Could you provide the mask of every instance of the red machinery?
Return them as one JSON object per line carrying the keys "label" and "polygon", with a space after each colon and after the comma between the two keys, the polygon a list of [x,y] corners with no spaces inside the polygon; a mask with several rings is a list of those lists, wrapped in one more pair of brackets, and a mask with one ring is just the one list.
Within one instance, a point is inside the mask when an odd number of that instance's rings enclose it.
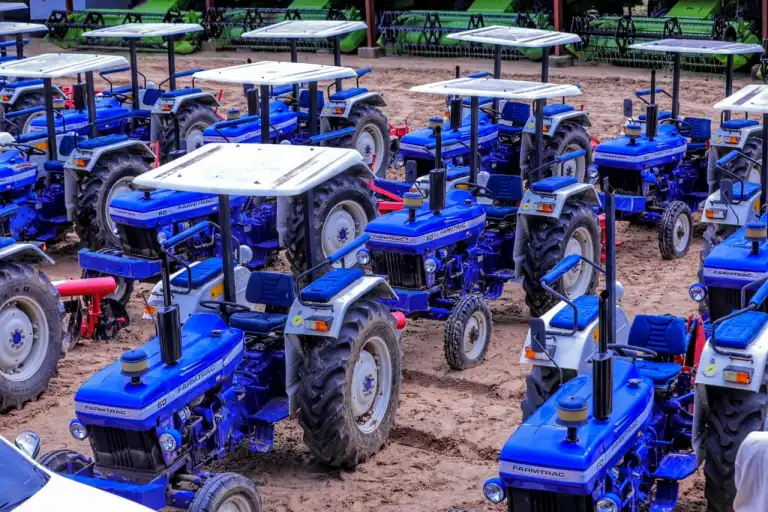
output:
{"label": "red machinery", "polygon": [[90,278],[62,281],[55,284],[65,307],[65,312],[68,316],[67,335],[65,342],[65,351],[75,346],[80,338],[99,340],[108,340],[114,338],[118,331],[129,323],[127,312],[122,304],[117,301],[106,297],[116,291],[117,283],[113,277]]}

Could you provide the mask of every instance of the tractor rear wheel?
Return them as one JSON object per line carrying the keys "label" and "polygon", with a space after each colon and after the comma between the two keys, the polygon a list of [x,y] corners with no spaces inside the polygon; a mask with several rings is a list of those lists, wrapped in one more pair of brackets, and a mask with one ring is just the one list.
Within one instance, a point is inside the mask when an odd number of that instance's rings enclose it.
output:
{"label": "tractor rear wheel", "polygon": [[668,205],[663,214],[658,228],[659,232],[659,248],[663,258],[669,260],[684,257],[688,252],[692,241],[693,231],[693,221],[688,205],[681,201],[674,201]]}
{"label": "tractor rear wheel", "polygon": [[[736,161],[732,167],[731,172],[740,178],[748,182],[760,183],[761,179],[760,174],[760,168],[752,162],[740,156]],[[750,137],[745,144],[742,152],[750,158],[758,162],[762,161],[762,139],[759,137]]]}
{"label": "tractor rear wheel", "polygon": [[[187,152],[191,152],[203,145],[203,133],[205,129],[220,120],[214,110],[208,105],[200,103],[187,103],[179,109],[176,115],[178,122],[180,142],[185,143]],[[167,119],[162,128],[160,136],[160,143],[161,149],[160,160],[163,164],[168,162],[170,153],[176,149],[175,144],[175,125],[171,119]]]}
{"label": "tractor rear wheel", "polygon": [[709,414],[705,419],[706,431],[703,443],[706,455],[704,467],[705,479],[705,496],[707,500],[709,512],[732,512],[736,494],[735,479],[735,461],[739,447],[749,433],[764,430],[766,423],[766,415],[768,411],[768,394],[764,385],[757,393],[746,391],[709,386],[707,390],[709,395]]}
{"label": "tractor rear wheel", "polygon": [[112,153],[101,158],[88,176],[81,181],[77,212],[76,231],[83,246],[95,251],[107,247],[120,247],[120,240],[114,228],[109,211],[109,206],[112,199],[131,191],[130,185],[135,177],[149,170],[148,164],[138,155],[126,153]]}
{"label": "tractor rear wheel", "polygon": [[[292,205],[292,214],[289,220],[289,229],[285,237],[286,255],[294,274],[297,275],[308,269],[307,248],[311,243],[316,255],[316,261],[320,261],[364,233],[366,225],[378,215],[377,201],[371,189],[362,179],[347,173],[336,176],[313,189],[313,207],[312,216],[315,222],[315,241],[306,240],[306,226],[304,220],[304,211],[305,207],[303,197],[294,198]],[[345,260],[345,267],[353,266],[356,261],[356,254],[349,254]]]}
{"label": "tractor rear wheel", "polygon": [[[554,165],[541,171],[541,178],[556,176],[570,176],[576,178],[578,183],[589,183],[588,169],[592,162],[591,140],[586,130],[583,126],[570,122],[562,123],[553,137],[546,139],[547,143],[544,149],[543,156],[544,162],[554,162],[558,156],[583,149],[587,152],[584,156],[568,161],[561,165]],[[526,176],[534,159],[535,146],[531,145],[523,159],[524,163],[520,166],[523,173]]]}
{"label": "tractor rear wheel", "polygon": [[304,431],[304,441],[312,453],[322,462],[334,467],[351,468],[363,462],[380,450],[387,440],[395,419],[399,399],[402,359],[394,318],[386,307],[374,301],[358,300],[347,309],[338,338],[318,337],[307,341],[307,357],[299,371],[300,383],[298,394],[300,423]]}
{"label": "tractor rear wheel", "polygon": [[216,474],[206,480],[202,487],[196,492],[188,510],[192,512],[261,512],[263,508],[260,494],[255,483],[241,474],[229,472]]}
{"label": "tractor rear wheel", "polygon": [[86,463],[79,457],[83,457],[79,453],[72,450],[65,449],[61,449],[48,452],[39,456],[36,461],[44,467],[49,470],[56,473],[67,473],[68,463],[71,456],[80,456],[73,459],[73,470],[78,471],[86,467]]}
{"label": "tractor rear wheel", "polygon": [[[13,124],[7,123],[7,131],[15,136],[31,132],[31,122],[36,118],[45,116],[45,111],[41,111],[19,117],[13,120]],[[15,105],[7,113],[45,105],[44,104],[44,94],[32,93],[26,95]]]}
{"label": "tractor rear wheel", "polygon": [[[526,384],[526,391],[523,399],[521,403],[521,407],[523,415],[523,420],[527,419],[559,389],[561,385],[560,380],[560,373],[557,368],[542,366],[534,366],[525,380]],[[578,375],[575,370],[563,369],[563,385]]]}
{"label": "tractor rear wheel", "polygon": [[354,134],[341,140],[341,147],[356,149],[362,156],[364,161],[378,177],[385,177],[391,158],[391,145],[387,120],[380,110],[374,107],[362,105],[354,107],[344,126],[352,126],[356,129]]}
{"label": "tractor rear wheel", "polygon": [[[599,261],[601,250],[601,234],[597,217],[590,205],[584,201],[574,199],[564,205],[560,218],[537,217],[533,216],[529,217],[529,226],[530,238],[527,248],[526,258],[523,263],[523,286],[526,293],[526,303],[529,307],[531,315],[537,317],[542,315],[557,303],[557,299],[546,291],[541,284],[540,279],[567,255],[578,254],[593,262]],[[557,281],[553,287],[557,291],[573,299],[582,295],[592,294],[597,286],[598,272],[590,265],[582,263]]]}
{"label": "tractor rear wheel", "polygon": [[463,296],[454,306],[446,323],[444,331],[444,346],[446,359],[450,367],[455,370],[463,370],[480,364],[483,360],[490,342],[493,324],[491,311],[486,301],[478,294],[469,294]]}
{"label": "tractor rear wheel", "polygon": [[0,266],[0,413],[13,408],[21,409],[26,402],[34,400],[47,389],[50,379],[56,374],[58,361],[62,354],[63,325],[64,307],[59,298],[59,293],[44,274],[30,264],[3,262]]}

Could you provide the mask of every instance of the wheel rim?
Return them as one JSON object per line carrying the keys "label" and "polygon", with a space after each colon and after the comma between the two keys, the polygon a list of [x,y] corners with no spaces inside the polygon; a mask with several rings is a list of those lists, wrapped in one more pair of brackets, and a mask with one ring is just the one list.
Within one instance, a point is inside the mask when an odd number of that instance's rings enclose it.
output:
{"label": "wheel rim", "polygon": [[747,182],[760,183],[761,179],[759,167],[752,165],[747,173]]}
{"label": "wheel rim", "polygon": [[[323,253],[326,258],[362,234],[367,222],[367,215],[361,204],[351,200],[344,200],[334,206],[326,218],[321,231],[321,241]],[[348,254],[343,261],[346,267],[354,265],[356,258],[356,254]]]}
{"label": "wheel rim", "polygon": [[132,191],[130,187],[134,177],[122,177],[112,187],[109,192],[104,207],[104,213],[106,221],[107,230],[107,237],[114,245],[119,246],[120,243],[117,226],[113,221],[109,212],[109,206],[114,198],[115,198],[128,193]]}
{"label": "wheel rim", "polygon": [[19,382],[27,380],[40,369],[47,353],[48,327],[42,306],[29,296],[15,296],[4,303],[0,311],[0,375],[10,381]]}
{"label": "wheel rim", "polygon": [[[574,298],[585,294],[589,287],[594,269],[589,265],[581,262],[573,269],[565,274],[562,279],[566,295],[570,298]],[[586,227],[579,227],[573,233],[566,245],[564,257],[573,254],[577,254],[590,261],[594,261],[594,253],[593,242],[591,234]]]}
{"label": "wheel rim", "polygon": [[352,382],[352,409],[356,425],[362,433],[367,434],[375,431],[385,417],[388,409],[392,393],[392,363],[389,349],[385,341],[381,337],[375,336],[368,339],[363,346],[354,367]]}
{"label": "wheel rim", "polygon": [[126,279],[122,277],[116,276],[112,276],[116,281],[116,287],[115,292],[105,297],[120,302],[124,295],[126,294],[128,286]]}
{"label": "wheel rim", "polygon": [[34,113],[28,116],[24,123],[22,127],[22,133],[25,134],[29,133],[31,130],[31,124],[33,120],[44,116],[46,112],[37,112],[39,113]]}
{"label": "wheel rim", "polygon": [[245,496],[239,495],[234,495],[226,499],[220,506],[216,512],[251,512],[254,510],[249,501]]}
{"label": "wheel rim", "polygon": [[361,129],[355,142],[355,148],[363,157],[364,162],[373,168],[371,169],[377,174],[382,164],[380,157],[384,152],[384,137],[380,130],[376,125],[368,124]]}
{"label": "wheel rim", "polygon": [[[560,172],[560,175],[574,177],[578,183],[583,183],[586,175],[586,156],[582,156],[568,161],[562,164]],[[584,149],[579,145],[575,143],[568,145],[562,154],[566,154]]]}
{"label": "wheel rim", "polygon": [[485,315],[480,311],[475,311],[466,323],[463,334],[462,342],[464,354],[468,359],[473,360],[477,358],[482,352],[488,332],[488,324]]}
{"label": "wheel rim", "polygon": [[203,132],[209,126],[202,122],[198,122],[189,127],[184,137],[186,144],[186,148],[189,153],[203,145]]}
{"label": "wheel rim", "polygon": [[691,225],[687,215],[680,214],[674,224],[673,243],[675,250],[679,253],[684,251],[688,245],[690,238]]}

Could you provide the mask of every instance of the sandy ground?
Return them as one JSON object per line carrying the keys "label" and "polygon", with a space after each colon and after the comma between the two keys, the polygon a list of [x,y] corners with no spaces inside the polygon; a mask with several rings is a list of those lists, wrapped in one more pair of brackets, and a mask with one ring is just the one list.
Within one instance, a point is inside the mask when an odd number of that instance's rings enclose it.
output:
{"label": "sandy ground", "polygon": [[[463,372],[448,371],[443,358],[442,325],[426,321],[411,322],[405,336],[404,380],[396,425],[387,448],[355,472],[329,471],[315,463],[302,442],[300,429],[294,421],[279,425],[274,450],[267,456],[240,452],[228,457],[216,465],[249,476],[259,485],[267,509],[271,511],[363,510],[442,511],[455,507],[478,511],[502,510],[484,502],[480,489],[485,479],[497,473],[498,450],[521,420],[520,405],[528,368],[517,364],[529,317],[520,289],[510,284],[501,299],[492,304],[494,319],[493,341],[485,365]],[[66,447],[90,453],[87,444],[72,440],[66,428],[73,415],[73,395],[78,386],[96,371],[117,358],[125,350],[142,344],[155,330],[141,318],[142,306],[141,292],[149,290],[146,285],[138,289],[130,307],[132,325],[121,332],[116,342],[82,342],[60,363],[60,374],[40,400],[0,418],[0,433],[8,438],[30,428],[43,436],[43,451]],[[618,277],[627,290],[622,304],[630,314],[648,313],[687,315],[694,313],[695,305],[688,299],[687,288],[695,280],[700,240],[696,240],[687,257],[673,262],[660,260],[655,230],[621,224],[618,229]],[[467,72],[489,70],[492,62],[418,59],[382,59],[372,62],[350,57],[344,63],[354,67],[374,65],[374,73],[364,78],[361,84],[384,93],[389,105],[384,110],[392,122],[423,126],[429,116],[442,112],[442,99],[407,91],[413,85],[451,78],[457,63]],[[601,139],[617,134],[623,122],[621,100],[640,88],[648,87],[647,71],[595,66],[579,66],[563,70],[553,68],[551,82],[582,84],[584,95],[576,100],[589,112],[593,125],[591,133]],[[685,74],[682,85],[682,113],[719,119],[711,105],[723,96],[723,77]],[[278,60],[283,55],[227,53],[223,54],[198,54],[178,59],[179,70],[199,67],[214,68],[262,58]],[[79,277],[75,244],[55,251],[56,266],[44,270],[53,279]],[[702,477],[700,473],[683,484],[679,509],[689,511],[705,510]],[[164,79],[168,69],[162,55],[141,56],[141,69],[156,83]],[[532,63],[504,63],[505,78],[536,80],[539,66]],[[225,87],[222,102],[225,107],[244,106],[240,87]],[[330,55],[301,55],[310,62],[330,62]],[[660,87],[671,87],[668,71],[659,75]],[[45,51],[44,44],[31,51]],[[737,87],[748,81],[740,78]]]}

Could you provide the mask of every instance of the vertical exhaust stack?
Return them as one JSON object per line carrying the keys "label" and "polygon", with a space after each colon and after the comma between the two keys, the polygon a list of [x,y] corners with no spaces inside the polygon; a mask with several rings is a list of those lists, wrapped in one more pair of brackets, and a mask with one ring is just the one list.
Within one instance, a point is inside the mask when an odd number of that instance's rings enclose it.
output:
{"label": "vertical exhaust stack", "polygon": [[445,208],[446,194],[446,171],[443,169],[436,169],[430,172],[429,208],[436,216]]}
{"label": "vertical exhaust stack", "polygon": [[171,366],[177,364],[182,355],[181,344],[181,332],[180,309],[179,304],[172,304],[172,296],[170,288],[170,279],[171,271],[167,254],[163,248],[160,252],[162,267],[162,276],[164,304],[157,312],[157,328],[161,352],[161,359],[164,364]]}
{"label": "vertical exhaust stack", "polygon": [[655,69],[651,69],[650,103],[646,109],[646,133],[649,140],[653,141],[658,132],[658,106],[655,102],[656,94],[656,73]]}

